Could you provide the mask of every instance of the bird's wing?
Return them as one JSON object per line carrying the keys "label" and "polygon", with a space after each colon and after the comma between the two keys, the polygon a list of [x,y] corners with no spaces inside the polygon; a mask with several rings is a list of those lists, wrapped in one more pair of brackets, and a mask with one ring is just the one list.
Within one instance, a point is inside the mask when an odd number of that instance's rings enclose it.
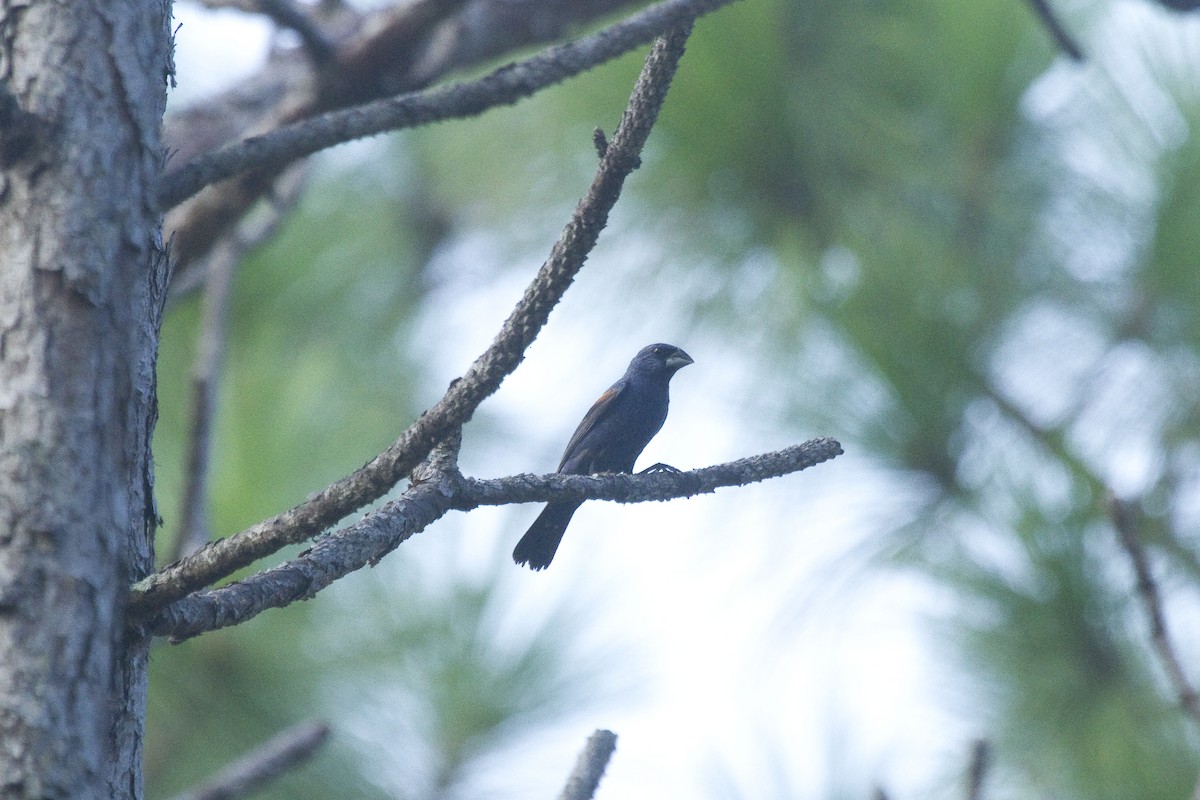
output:
{"label": "bird's wing", "polygon": [[588,434],[595,429],[599,422],[612,411],[618,398],[626,388],[623,380],[617,382],[599,397],[580,423],[566,446],[559,468],[560,473],[569,462],[573,461],[587,472],[592,471],[584,465],[590,464],[591,460],[586,451],[598,443],[589,439]]}

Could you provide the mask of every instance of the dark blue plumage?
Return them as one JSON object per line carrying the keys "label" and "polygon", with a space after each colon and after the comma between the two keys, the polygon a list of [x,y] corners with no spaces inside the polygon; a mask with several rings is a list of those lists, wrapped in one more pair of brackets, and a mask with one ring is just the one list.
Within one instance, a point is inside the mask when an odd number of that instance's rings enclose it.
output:
{"label": "dark blue plumage", "polygon": [[[668,409],[670,379],[679,369],[694,362],[683,350],[672,345],[659,343],[646,346],[634,357],[624,375],[599,398],[582,420],[565,449],[557,472],[567,474],[591,474],[603,472],[631,472],[638,456],[663,425]],[[549,503],[513,550],[514,562],[539,570],[548,566],[579,503]]]}

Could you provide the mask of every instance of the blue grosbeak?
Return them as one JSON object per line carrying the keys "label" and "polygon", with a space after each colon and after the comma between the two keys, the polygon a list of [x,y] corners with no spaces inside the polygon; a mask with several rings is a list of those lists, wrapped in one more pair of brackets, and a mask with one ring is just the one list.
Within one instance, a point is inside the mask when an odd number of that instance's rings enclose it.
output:
{"label": "blue grosbeak", "polygon": [[[664,423],[668,409],[670,379],[679,369],[694,362],[683,350],[673,345],[658,343],[643,348],[633,359],[624,375],[600,396],[581,422],[568,443],[557,471],[563,474],[591,474],[605,472],[631,472],[637,458]],[[515,547],[513,557],[516,564],[527,564],[535,571],[549,566],[573,515],[582,502],[549,503]]]}

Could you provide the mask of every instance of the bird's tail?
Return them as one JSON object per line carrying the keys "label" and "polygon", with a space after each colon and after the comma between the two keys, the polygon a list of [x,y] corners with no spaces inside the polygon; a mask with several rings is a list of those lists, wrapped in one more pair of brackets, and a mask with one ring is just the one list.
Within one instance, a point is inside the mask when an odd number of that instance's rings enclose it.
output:
{"label": "bird's tail", "polygon": [[517,544],[513,552],[513,559],[518,564],[526,564],[535,571],[545,569],[551,562],[573,515],[580,505],[579,503],[549,503]]}

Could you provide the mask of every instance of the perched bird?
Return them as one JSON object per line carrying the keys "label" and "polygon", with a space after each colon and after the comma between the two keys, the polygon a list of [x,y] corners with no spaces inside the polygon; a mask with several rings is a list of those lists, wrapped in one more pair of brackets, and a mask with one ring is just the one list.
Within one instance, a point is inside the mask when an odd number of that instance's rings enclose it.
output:
{"label": "perched bird", "polygon": [[[637,458],[663,425],[668,409],[670,379],[681,368],[694,362],[682,349],[672,345],[659,343],[647,346],[637,353],[623,376],[604,392],[584,417],[568,443],[557,471],[563,474],[590,474],[606,472],[631,472]],[[526,564],[534,570],[544,569],[550,564],[573,514],[582,503],[574,502],[549,503],[516,545],[512,556],[517,564]]]}

